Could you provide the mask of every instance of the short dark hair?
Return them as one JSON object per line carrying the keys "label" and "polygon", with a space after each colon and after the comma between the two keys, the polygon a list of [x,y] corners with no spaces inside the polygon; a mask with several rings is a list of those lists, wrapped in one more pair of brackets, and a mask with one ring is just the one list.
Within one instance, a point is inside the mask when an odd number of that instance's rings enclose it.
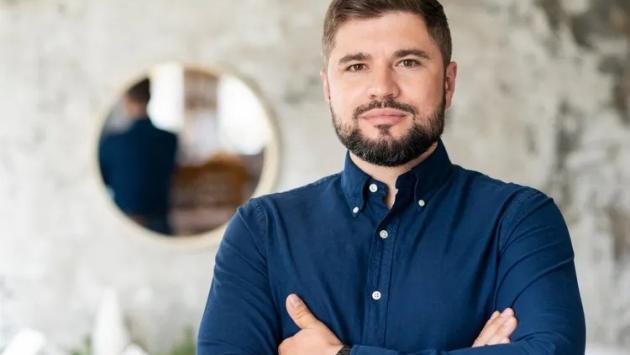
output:
{"label": "short dark hair", "polygon": [[151,97],[150,85],[150,81],[147,77],[137,83],[127,90],[126,95],[130,100],[142,104],[147,104]]}
{"label": "short dark hair", "polygon": [[327,60],[334,46],[334,41],[336,33],[341,25],[351,19],[366,19],[379,17],[383,15],[387,12],[398,11],[410,12],[421,17],[425,22],[429,33],[440,49],[444,61],[445,67],[450,63],[452,54],[452,40],[447,18],[444,11],[443,7],[438,0],[333,0],[328,9],[325,17],[322,41],[324,55]]}

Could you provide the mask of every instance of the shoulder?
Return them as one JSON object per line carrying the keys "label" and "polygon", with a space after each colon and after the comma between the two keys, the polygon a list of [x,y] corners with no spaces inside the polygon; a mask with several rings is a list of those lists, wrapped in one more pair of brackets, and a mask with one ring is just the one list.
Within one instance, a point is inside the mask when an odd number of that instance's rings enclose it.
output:
{"label": "shoulder", "polygon": [[118,155],[118,151],[121,149],[121,145],[125,143],[124,139],[120,133],[108,133],[102,137],[99,143],[99,153],[102,157],[106,157]]}
{"label": "shoulder", "polygon": [[455,182],[455,187],[466,191],[466,195],[474,195],[474,198],[487,201],[493,201],[498,204],[504,209],[509,210],[518,210],[525,205],[530,204],[534,204],[543,202],[548,203],[554,203],[552,198],[537,188],[513,182],[506,181],[492,177],[478,171],[467,169],[455,164],[454,168]]}
{"label": "shoulder", "polygon": [[254,244],[261,251],[266,249],[265,244],[265,236],[268,232],[268,228],[273,219],[277,217],[279,211],[289,211],[302,210],[311,211],[306,205],[309,201],[316,200],[312,197],[319,196],[327,190],[334,186],[340,175],[335,173],[308,184],[285,191],[272,193],[252,198],[238,208],[228,223],[224,237],[229,239],[238,238],[234,235],[244,232],[252,237]]}
{"label": "shoulder", "polygon": [[171,132],[171,131],[158,127],[152,124],[145,126],[146,130],[156,136],[166,140],[173,140],[177,138],[176,134]]}
{"label": "shoulder", "polygon": [[537,188],[494,178],[480,172],[455,166],[456,187],[466,191],[466,195],[475,200],[480,201],[482,205],[487,206],[491,203],[498,213],[504,230],[511,230],[525,219],[532,223],[536,218],[540,222],[559,225],[565,225],[559,208],[553,198]]}
{"label": "shoulder", "polygon": [[340,173],[329,175],[307,184],[287,190],[268,194],[251,199],[249,203],[261,206],[261,208],[268,208],[273,206],[278,207],[289,207],[297,205],[300,205],[311,202],[315,196],[320,196],[338,187],[340,179]]}
{"label": "shoulder", "polygon": [[506,196],[510,196],[517,199],[524,198],[527,196],[545,194],[535,188],[512,182],[505,181],[494,177],[489,176],[481,172],[464,168],[458,165],[454,165],[454,169],[458,183],[479,193],[488,194],[494,197],[502,195]]}
{"label": "shoulder", "polygon": [[340,185],[340,173],[329,175],[307,184],[284,191],[272,193],[252,198],[238,209],[245,213],[256,216],[258,220],[264,222],[264,216],[274,211],[283,210],[292,210],[298,208],[302,208],[322,200],[318,197],[332,193],[338,189]]}
{"label": "shoulder", "polygon": [[158,132],[158,134],[165,138],[165,139],[172,140],[174,140],[173,141],[177,139],[177,135],[174,133],[165,129],[157,128]]}

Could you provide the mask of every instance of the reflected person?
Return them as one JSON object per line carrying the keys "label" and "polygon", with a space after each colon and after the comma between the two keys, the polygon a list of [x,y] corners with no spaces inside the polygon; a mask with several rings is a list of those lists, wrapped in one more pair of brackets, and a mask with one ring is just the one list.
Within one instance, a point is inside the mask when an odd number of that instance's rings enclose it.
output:
{"label": "reflected person", "polygon": [[170,192],[174,173],[177,144],[177,135],[155,127],[147,114],[147,106],[151,96],[149,79],[144,79],[130,88],[122,98],[122,107],[127,117],[132,121],[130,126],[123,132],[105,134],[100,141],[99,156],[102,178],[113,195],[114,201],[124,213],[138,223],[155,232],[171,236],[172,231],[168,218],[170,206]]}
{"label": "reflected person", "polygon": [[[324,64],[320,74],[336,134],[347,149],[343,171],[301,187],[252,199],[232,217],[218,251],[210,290],[198,337],[198,354],[363,355],[460,355],[585,354],[585,321],[576,275],[572,245],[563,217],[552,199],[534,188],[501,181],[452,163],[441,137],[445,124],[445,110],[452,106],[458,66],[451,59],[451,36],[446,16],[438,0],[333,0],[324,20]],[[303,159],[324,159],[320,152],[314,152]]]}

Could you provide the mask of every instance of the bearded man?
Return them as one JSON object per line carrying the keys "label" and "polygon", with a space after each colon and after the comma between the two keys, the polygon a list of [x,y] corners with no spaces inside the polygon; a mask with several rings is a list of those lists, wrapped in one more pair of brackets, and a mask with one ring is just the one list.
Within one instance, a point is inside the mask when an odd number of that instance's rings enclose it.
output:
{"label": "bearded man", "polygon": [[239,209],[229,223],[216,257],[214,275],[198,338],[198,354],[365,355],[463,355],[584,354],[585,324],[574,264],[574,254],[566,225],[554,201],[536,189],[501,181],[451,163],[442,139],[445,110],[452,106],[458,66],[451,59],[452,46],[447,17],[437,0],[333,0],[325,17],[323,40],[325,63],[320,75],[336,134],[347,149],[343,171],[290,191],[254,198]]}

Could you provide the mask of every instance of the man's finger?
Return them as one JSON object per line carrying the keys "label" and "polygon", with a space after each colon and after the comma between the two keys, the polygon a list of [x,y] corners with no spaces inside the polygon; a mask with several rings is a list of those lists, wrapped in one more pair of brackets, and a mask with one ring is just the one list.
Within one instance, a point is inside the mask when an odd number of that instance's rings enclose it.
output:
{"label": "man's finger", "polygon": [[512,309],[506,308],[499,316],[498,312],[493,314],[482,330],[480,334],[473,344],[473,347],[488,345],[488,343],[494,336],[497,332],[500,327],[509,319],[513,317],[514,313]]}
{"label": "man's finger", "polygon": [[486,323],[473,345],[474,346],[481,346],[486,345],[488,340],[493,336],[497,328],[502,325],[505,320],[501,313],[495,312],[492,316]]}
{"label": "man's finger", "polygon": [[481,332],[475,341],[473,345],[473,346],[477,346],[484,345],[480,343],[486,340],[485,338],[487,333],[488,333],[490,328],[489,328],[496,320],[501,314],[501,312],[497,311],[495,311],[487,321],[484,326]]}
{"label": "man's finger", "polygon": [[319,320],[312,314],[304,302],[295,294],[290,294],[286,300],[286,306],[288,313],[294,322],[300,329],[311,328],[316,325],[319,324]]}
{"label": "man's finger", "polygon": [[501,327],[499,327],[493,337],[488,341],[488,345],[502,344],[501,341],[506,338],[509,338],[516,328],[517,326],[517,319],[514,317],[509,317],[504,323]]}
{"label": "man's finger", "polygon": [[484,327],[490,324],[490,322],[497,318],[501,313],[497,311],[495,311],[488,320],[485,324]]}

